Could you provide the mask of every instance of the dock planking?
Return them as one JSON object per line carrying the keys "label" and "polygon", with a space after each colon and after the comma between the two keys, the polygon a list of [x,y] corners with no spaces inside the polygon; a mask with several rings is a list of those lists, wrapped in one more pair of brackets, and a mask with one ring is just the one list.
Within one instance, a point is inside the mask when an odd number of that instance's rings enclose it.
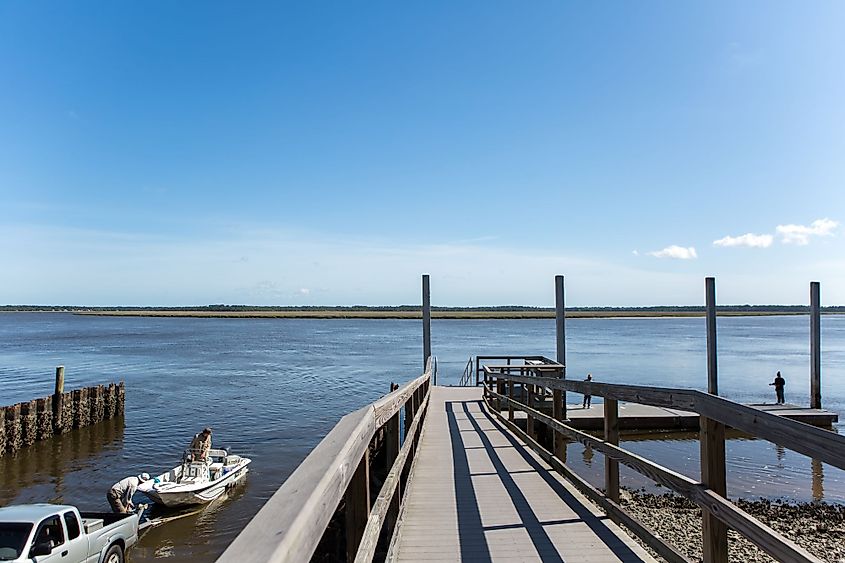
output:
{"label": "dock planking", "polygon": [[558,475],[539,457],[482,408],[481,388],[432,387],[428,417],[407,495],[388,561],[539,561],[628,562],[655,561],[650,555],[567,482]]}

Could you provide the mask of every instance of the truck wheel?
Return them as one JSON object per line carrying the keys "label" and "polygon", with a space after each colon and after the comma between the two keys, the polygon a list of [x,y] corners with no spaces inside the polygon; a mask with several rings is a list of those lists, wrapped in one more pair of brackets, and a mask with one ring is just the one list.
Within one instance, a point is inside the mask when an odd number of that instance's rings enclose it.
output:
{"label": "truck wheel", "polygon": [[115,544],[110,547],[106,553],[103,563],[124,563],[124,556],[123,551],[120,545]]}

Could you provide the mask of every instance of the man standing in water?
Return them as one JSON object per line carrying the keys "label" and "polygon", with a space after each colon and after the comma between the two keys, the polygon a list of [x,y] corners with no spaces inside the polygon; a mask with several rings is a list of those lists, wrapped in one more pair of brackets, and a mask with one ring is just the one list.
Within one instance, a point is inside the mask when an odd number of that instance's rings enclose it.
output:
{"label": "man standing in water", "polygon": [[[586,409],[591,407],[591,395],[589,394],[585,394],[583,399],[583,403],[582,408]],[[587,378],[586,376],[585,382],[589,382],[592,381],[592,377],[590,373],[588,373]]]}
{"label": "man standing in water", "polygon": [[189,455],[191,461],[203,461],[207,458],[212,442],[212,430],[210,427],[206,427],[202,432],[195,435],[189,447]]}
{"label": "man standing in water", "polygon": [[150,479],[149,473],[141,473],[141,475],[128,477],[114,484],[107,494],[107,500],[114,513],[127,513],[134,509],[132,498],[137,489],[139,484]]}
{"label": "man standing in water", "polygon": [[784,393],[785,380],[781,375],[780,371],[778,371],[775,378],[773,382],[768,385],[775,386],[776,395],[777,399],[777,404],[785,404]]}

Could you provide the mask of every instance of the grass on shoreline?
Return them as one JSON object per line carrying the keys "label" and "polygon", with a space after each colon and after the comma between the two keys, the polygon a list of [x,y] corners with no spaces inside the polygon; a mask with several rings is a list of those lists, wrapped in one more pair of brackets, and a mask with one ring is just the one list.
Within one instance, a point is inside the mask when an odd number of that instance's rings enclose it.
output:
{"label": "grass on shoreline", "polygon": [[[161,310],[98,310],[96,311],[73,311],[78,315],[134,317],[184,317],[207,318],[272,318],[321,319],[421,319],[421,311],[366,311],[362,310],[350,311],[328,310],[245,311]],[[435,319],[550,319],[555,317],[554,311],[509,311],[487,310],[441,311],[434,310],[431,317]],[[610,310],[591,311],[567,311],[566,318],[643,318],[664,317],[671,318],[702,317],[706,314],[702,311]],[[719,311],[718,316],[763,316],[786,315],[806,315],[806,312],[762,311]]]}

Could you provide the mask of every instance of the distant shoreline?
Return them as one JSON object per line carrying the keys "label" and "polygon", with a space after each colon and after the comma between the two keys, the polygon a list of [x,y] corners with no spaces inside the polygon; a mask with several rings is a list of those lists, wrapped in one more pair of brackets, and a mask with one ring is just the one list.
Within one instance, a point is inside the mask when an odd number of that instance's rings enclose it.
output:
{"label": "distant shoreline", "polygon": [[[422,315],[419,306],[408,305],[394,306],[277,306],[215,305],[184,307],[148,307],[126,306],[108,307],[29,305],[0,305],[0,312],[39,312],[68,313],[87,316],[147,317],[239,318],[345,319],[420,319]],[[565,314],[569,318],[696,318],[705,316],[704,306],[652,306],[648,307],[568,307]],[[432,307],[431,316],[435,319],[550,319],[555,318],[555,309],[547,307],[503,306],[485,307]],[[809,307],[798,305],[726,305],[717,307],[717,315],[722,317],[745,316],[782,316],[809,315]],[[822,314],[845,314],[845,307],[839,306],[822,307]]]}
{"label": "distant shoreline", "polygon": [[[177,311],[163,310],[123,311],[118,310],[86,311],[14,311],[6,310],[1,312],[65,312],[82,316],[190,318],[241,318],[260,319],[264,318],[313,319],[421,319],[421,311],[343,311],[321,310],[297,311],[218,311],[184,310]],[[431,315],[433,319],[453,319],[457,320],[488,319],[516,320],[523,319],[555,319],[555,313],[551,311],[432,311]],[[696,311],[566,311],[566,318],[697,318],[704,317],[705,313]],[[762,312],[718,311],[718,317],[786,316],[807,315],[807,312],[792,312],[776,311]]]}

